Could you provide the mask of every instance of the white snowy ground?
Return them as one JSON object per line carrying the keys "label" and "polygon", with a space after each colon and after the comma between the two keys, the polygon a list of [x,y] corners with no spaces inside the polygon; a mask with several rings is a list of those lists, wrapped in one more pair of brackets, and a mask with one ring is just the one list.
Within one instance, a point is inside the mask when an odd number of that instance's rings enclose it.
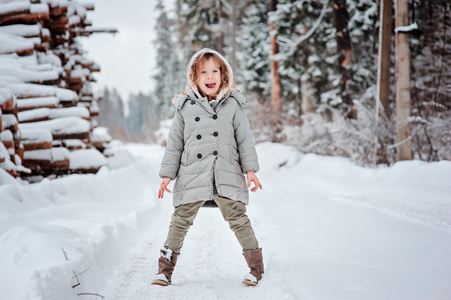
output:
{"label": "white snowy ground", "polygon": [[325,157],[309,154],[303,155],[288,146],[266,143],[257,146],[262,170],[258,174],[264,189],[252,194],[248,212],[263,250],[266,273],[257,287],[244,287],[240,279],[248,271],[238,243],[216,208],[202,208],[187,237],[173,277],[173,285],[168,287],[151,286],[150,282],[156,272],[159,249],[164,243],[172,209],[171,197],[167,195],[163,200],[157,198],[159,164],[163,154],[163,148],[156,145],[125,144],[114,149],[115,155],[97,175],[76,175],[26,186],[9,179],[0,169],[0,291],[0,299],[65,299],[115,299],[329,299],[364,300],[373,299],[443,300],[451,298],[451,161],[428,163],[416,161],[398,163],[392,167],[361,168],[343,158]]}

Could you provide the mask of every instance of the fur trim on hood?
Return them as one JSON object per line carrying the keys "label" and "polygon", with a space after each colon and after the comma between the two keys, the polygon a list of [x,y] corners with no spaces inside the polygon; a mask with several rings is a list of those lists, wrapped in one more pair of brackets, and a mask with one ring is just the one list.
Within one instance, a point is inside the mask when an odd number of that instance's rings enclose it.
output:
{"label": "fur trim on hood", "polygon": [[222,61],[226,67],[229,75],[228,78],[228,84],[222,87],[219,92],[216,100],[220,100],[229,93],[231,92],[234,87],[234,80],[233,71],[228,61],[218,52],[212,49],[207,48],[203,48],[195,53],[190,60],[188,65],[187,72],[187,83],[188,81],[186,92],[189,92],[191,89],[197,97],[202,98],[202,97],[195,83],[191,82],[191,78],[190,73],[191,75],[192,66],[194,62],[201,54],[206,53],[212,53]]}

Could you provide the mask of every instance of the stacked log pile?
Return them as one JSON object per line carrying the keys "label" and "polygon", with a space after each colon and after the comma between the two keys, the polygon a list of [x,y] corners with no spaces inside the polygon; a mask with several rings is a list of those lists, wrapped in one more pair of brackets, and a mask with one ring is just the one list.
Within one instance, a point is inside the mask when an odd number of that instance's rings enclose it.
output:
{"label": "stacked log pile", "polygon": [[22,177],[34,182],[44,177],[74,173],[95,173],[107,161],[101,152],[111,138],[104,128],[97,128],[95,117],[99,112],[97,99],[93,94],[90,83],[94,81],[92,73],[100,71],[100,67],[93,61],[86,58],[77,37],[90,35],[95,32],[115,32],[115,29],[91,29],[91,24],[86,18],[86,12],[94,9],[94,5],[73,0],[0,0],[0,167],[14,177]]}

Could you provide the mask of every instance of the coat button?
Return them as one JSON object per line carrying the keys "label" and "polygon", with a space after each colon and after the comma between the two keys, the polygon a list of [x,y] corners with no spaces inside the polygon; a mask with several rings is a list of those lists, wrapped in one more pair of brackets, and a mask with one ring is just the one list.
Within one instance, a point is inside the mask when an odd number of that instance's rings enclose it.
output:
{"label": "coat button", "polygon": [[197,116],[195,119],[196,122],[199,122],[200,120],[199,116],[198,118]]}
{"label": "coat button", "polygon": [[218,132],[214,132],[213,134],[216,138],[218,136]]}
{"label": "coat button", "polygon": [[195,100],[191,100],[191,105],[194,105],[195,104]]}
{"label": "coat button", "polygon": [[201,139],[201,135],[197,135],[197,139],[200,140]]}
{"label": "coat button", "polygon": [[215,154],[215,156],[219,153],[215,150],[213,153],[214,156]]}
{"label": "coat button", "polygon": [[197,156],[200,160],[202,158],[202,154],[198,153],[200,154],[197,154]]}
{"label": "coat button", "polygon": [[216,120],[218,118],[217,115],[213,115],[213,119]]}

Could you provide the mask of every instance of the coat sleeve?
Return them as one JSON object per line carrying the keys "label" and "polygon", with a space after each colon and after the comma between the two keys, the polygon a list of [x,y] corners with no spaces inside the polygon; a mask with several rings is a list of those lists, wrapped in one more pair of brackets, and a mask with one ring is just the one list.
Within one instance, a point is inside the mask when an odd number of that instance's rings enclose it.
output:
{"label": "coat sleeve", "polygon": [[175,179],[180,166],[181,158],[184,148],[184,140],[183,136],[184,130],[184,121],[182,116],[179,110],[177,109],[173,120],[167,140],[167,144],[163,158],[161,163],[161,167],[159,173],[159,177],[168,177],[173,180]]}
{"label": "coat sleeve", "polygon": [[248,119],[244,110],[241,105],[237,105],[233,122],[234,122],[235,137],[237,144],[240,157],[241,166],[243,173],[247,173],[247,171],[252,170],[258,173],[259,167],[258,158],[255,147],[252,133]]}

